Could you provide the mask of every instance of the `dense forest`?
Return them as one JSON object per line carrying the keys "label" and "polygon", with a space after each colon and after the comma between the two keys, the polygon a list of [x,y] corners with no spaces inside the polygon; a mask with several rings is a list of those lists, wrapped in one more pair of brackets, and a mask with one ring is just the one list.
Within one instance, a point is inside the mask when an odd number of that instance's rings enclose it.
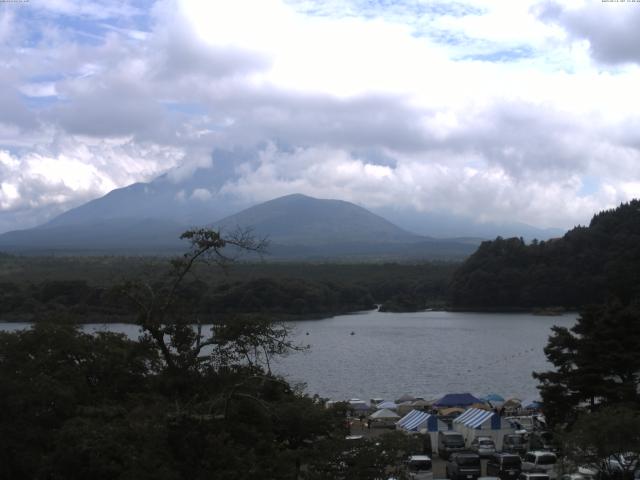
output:
{"label": "dense forest", "polygon": [[640,292],[640,201],[634,200],[615,209],[600,212],[594,216],[588,227],[579,226],[571,230],[561,238],[527,244],[520,238],[498,239],[491,241],[483,242],[476,252],[466,260],[454,274],[450,287],[450,301],[453,308],[480,309],[529,309],[559,306],[570,309],[601,302],[612,296],[626,303]]}
{"label": "dense forest", "polygon": [[[313,480],[379,478],[391,473],[398,479],[408,478],[400,460],[421,446],[397,431],[372,440],[351,441],[346,436],[350,427],[345,421],[348,406],[343,403],[327,409],[320,398],[306,396],[300,388],[271,373],[271,359],[301,349],[289,340],[287,326],[260,315],[246,315],[229,321],[222,316],[208,331],[193,328],[192,296],[201,283],[191,279],[196,264],[208,257],[218,267],[225,241],[216,231],[202,230],[190,233],[191,248],[185,256],[172,259],[164,275],[130,280],[114,288],[144,334],[136,341],[111,332],[82,333],[77,326],[36,321],[31,329],[0,333],[0,479],[164,479],[277,479],[292,478]],[[59,291],[42,287],[40,294],[58,295]],[[83,292],[79,284],[72,284],[66,291]],[[252,241],[245,241],[242,248],[254,249]]]}
{"label": "dense forest", "polygon": [[[415,310],[445,303],[447,286],[457,264],[436,262],[415,264],[385,263],[340,264],[318,263],[238,263],[228,270],[206,268],[203,264],[194,266],[194,277],[182,287],[182,293],[191,299],[191,308],[203,317],[252,313],[268,314],[280,319],[311,318],[374,308],[376,304],[384,304],[386,310]],[[74,322],[132,322],[130,309],[115,287],[130,278],[154,278],[164,274],[167,258],[115,257],[28,257],[4,255],[0,257],[0,321],[25,321],[62,320]]]}

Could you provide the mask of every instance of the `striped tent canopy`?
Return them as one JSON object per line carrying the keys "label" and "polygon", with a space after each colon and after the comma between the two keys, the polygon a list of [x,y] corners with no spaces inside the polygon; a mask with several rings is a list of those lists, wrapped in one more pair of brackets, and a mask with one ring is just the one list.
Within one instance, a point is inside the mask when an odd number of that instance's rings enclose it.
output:
{"label": "striped tent canopy", "polygon": [[421,428],[426,428],[430,414],[417,410],[413,410],[403,417],[396,423],[396,427],[408,431],[417,431]]}
{"label": "striped tent canopy", "polygon": [[458,423],[470,428],[478,428],[485,422],[496,414],[493,412],[475,408],[470,408],[453,420],[454,423]]}

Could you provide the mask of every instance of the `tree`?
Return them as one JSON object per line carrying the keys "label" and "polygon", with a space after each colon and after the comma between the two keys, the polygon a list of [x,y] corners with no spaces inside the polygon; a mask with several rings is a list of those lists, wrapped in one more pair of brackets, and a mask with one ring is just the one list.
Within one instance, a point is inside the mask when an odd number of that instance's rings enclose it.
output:
{"label": "tree", "polygon": [[544,372],[534,372],[533,376],[541,382],[539,388],[543,399],[547,420],[552,424],[569,424],[574,421],[581,406],[593,411],[602,406],[624,404],[640,406],[640,352],[637,347],[640,343],[640,307],[637,301],[626,306],[615,301],[603,306],[594,306],[586,309],[572,328],[553,327],[553,333],[545,349],[545,354],[556,370]]}
{"label": "tree", "polygon": [[[159,350],[168,370],[179,375],[192,371],[196,371],[209,360],[201,353],[207,348],[218,344],[218,338],[214,335],[204,336],[201,328],[202,320],[199,316],[197,288],[189,288],[195,285],[186,283],[189,275],[193,274],[198,262],[211,263],[223,269],[228,268],[238,254],[245,252],[263,253],[266,247],[266,240],[258,240],[247,230],[238,230],[225,237],[218,231],[204,228],[185,231],[179,238],[189,240],[190,248],[183,256],[173,259],[170,263],[170,269],[165,278],[151,282],[148,279],[128,282],[119,289],[137,311],[137,320],[144,333],[153,341]],[[262,334],[278,336],[282,334],[282,328],[269,331],[262,330]],[[196,330],[191,326],[198,325]],[[230,255],[226,252],[232,249]]]}
{"label": "tree", "polygon": [[601,478],[619,478],[623,480],[631,480],[640,458],[640,410],[631,408],[616,406],[604,408],[596,412],[584,412],[580,415],[569,433],[562,436],[563,450],[566,459],[574,465],[586,467],[599,473]]}
{"label": "tree", "polygon": [[[328,441],[344,438],[343,415],[308,397],[271,372],[271,358],[296,348],[287,337],[288,329],[259,316],[234,318],[215,322],[211,334],[203,334],[200,302],[204,285],[197,280],[197,265],[206,259],[225,269],[235,253],[246,251],[260,252],[265,246],[246,233],[225,237],[214,231],[203,229],[186,232],[182,237],[190,241],[191,249],[183,257],[173,260],[168,275],[125,284],[120,290],[136,313],[143,334],[136,342],[115,334],[85,334],[70,325],[38,323],[29,331],[0,334],[0,479],[113,479],[202,479],[299,478],[302,464],[321,439]],[[221,250],[228,247],[237,249],[229,254]]]}

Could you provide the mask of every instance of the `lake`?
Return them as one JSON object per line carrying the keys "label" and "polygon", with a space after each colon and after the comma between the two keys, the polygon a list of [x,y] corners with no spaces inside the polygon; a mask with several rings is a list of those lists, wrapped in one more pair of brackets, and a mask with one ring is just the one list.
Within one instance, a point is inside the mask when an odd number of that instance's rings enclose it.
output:
{"label": "lake", "polygon": [[[295,353],[278,361],[273,369],[291,381],[307,383],[307,393],[336,399],[381,397],[394,400],[405,393],[432,399],[446,393],[470,392],[479,395],[495,392],[507,397],[514,396],[526,400],[537,398],[538,394],[531,372],[549,369],[543,350],[553,325],[572,326],[575,322],[577,314],[549,317],[526,314],[510,314],[451,312],[388,313],[369,311],[312,321],[289,322],[296,343],[311,346],[307,351]],[[124,333],[133,338],[138,337],[138,327],[125,324],[89,324],[84,326],[85,331],[110,330]],[[28,324],[0,323],[0,331],[27,328]]]}

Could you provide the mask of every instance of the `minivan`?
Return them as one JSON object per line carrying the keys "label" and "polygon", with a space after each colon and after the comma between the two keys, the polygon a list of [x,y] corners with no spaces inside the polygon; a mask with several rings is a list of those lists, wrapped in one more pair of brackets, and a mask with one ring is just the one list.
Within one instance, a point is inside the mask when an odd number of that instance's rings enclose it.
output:
{"label": "minivan", "polygon": [[481,463],[480,456],[473,452],[466,451],[462,452],[455,452],[450,455],[449,460],[446,465],[446,477],[452,480],[475,480],[481,476]]}
{"label": "minivan", "polygon": [[519,474],[518,480],[550,480],[550,476],[545,473],[535,472],[523,472]]}
{"label": "minivan", "polygon": [[557,457],[554,453],[547,451],[531,451],[526,453],[523,459],[521,468],[522,472],[539,472],[547,474],[552,479],[558,478],[556,469]]}
{"label": "minivan", "polygon": [[508,453],[497,453],[490,456],[488,460],[486,470],[488,476],[494,476],[498,477],[502,480],[515,480],[521,472],[521,460],[520,455]]}
{"label": "minivan", "polygon": [[448,459],[451,453],[461,451],[465,449],[465,444],[464,439],[461,433],[453,431],[438,431],[438,455],[444,459]]}
{"label": "minivan", "polygon": [[411,455],[406,462],[409,478],[417,480],[433,480],[432,462],[431,458],[426,455]]}
{"label": "minivan", "polygon": [[527,450],[527,441],[524,436],[525,435],[512,433],[510,434],[505,434],[503,438],[502,451],[506,453],[512,453],[520,455],[524,455]]}

